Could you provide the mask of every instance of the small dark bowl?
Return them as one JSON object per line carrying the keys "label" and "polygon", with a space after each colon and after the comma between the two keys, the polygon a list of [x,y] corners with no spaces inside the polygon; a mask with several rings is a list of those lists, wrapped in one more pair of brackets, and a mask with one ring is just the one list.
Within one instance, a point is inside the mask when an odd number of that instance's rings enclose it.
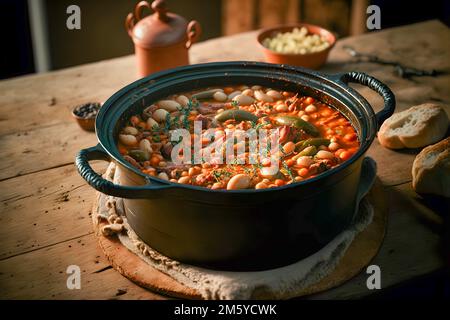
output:
{"label": "small dark bowl", "polygon": [[[72,115],[73,117],[81,128],[86,131],[96,132],[95,131],[95,123],[96,117],[86,118],[80,116],[75,113],[75,110],[83,105],[79,105],[75,107],[74,107],[72,111]],[[91,103],[93,104],[99,104],[101,107],[101,104],[97,103]],[[90,103],[86,103],[89,104],[91,104]]]}
{"label": "small dark bowl", "polygon": [[[263,30],[258,34],[257,39],[264,53],[266,62],[278,64],[285,64],[313,69],[318,69],[323,65],[324,65],[328,57],[329,53],[334,46],[336,41],[336,38],[333,33],[319,26],[303,23],[298,23],[300,24],[287,25]],[[295,28],[301,28],[304,27],[308,30],[308,34],[316,34],[322,36],[331,44],[325,49],[317,52],[302,54],[280,53],[263,46],[263,41],[267,38],[271,38],[280,33],[290,32]]]}

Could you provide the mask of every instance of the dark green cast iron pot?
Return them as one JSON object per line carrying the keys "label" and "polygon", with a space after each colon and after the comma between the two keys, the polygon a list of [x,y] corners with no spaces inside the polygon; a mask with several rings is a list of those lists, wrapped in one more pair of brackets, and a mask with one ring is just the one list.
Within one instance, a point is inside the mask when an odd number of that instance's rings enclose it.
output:
{"label": "dark green cast iron pot", "polygon": [[[354,215],[362,162],[365,153],[374,139],[381,123],[395,111],[395,97],[389,88],[373,77],[357,72],[329,75],[295,67],[254,62],[220,62],[186,66],[158,73],[137,81],[120,90],[105,102],[96,119],[96,131],[99,142],[97,146],[80,151],[76,158],[76,165],[81,176],[98,191],[123,198],[128,221],[139,237],[153,248],[171,258],[191,264],[231,270],[251,270],[272,268],[296,261],[319,250],[350,224]],[[349,160],[335,168],[308,180],[273,189],[253,190],[212,190],[195,186],[178,184],[147,176],[133,167],[121,157],[116,145],[119,130],[130,116],[139,113],[153,102],[172,94],[213,86],[224,86],[232,84],[258,85],[288,91],[301,92],[330,104],[346,116],[356,128],[361,144],[359,151]],[[120,179],[120,186],[107,181],[90,168],[89,160],[115,161]],[[384,108],[376,114],[364,98],[346,84],[350,82],[365,85],[379,93],[384,98]]]}

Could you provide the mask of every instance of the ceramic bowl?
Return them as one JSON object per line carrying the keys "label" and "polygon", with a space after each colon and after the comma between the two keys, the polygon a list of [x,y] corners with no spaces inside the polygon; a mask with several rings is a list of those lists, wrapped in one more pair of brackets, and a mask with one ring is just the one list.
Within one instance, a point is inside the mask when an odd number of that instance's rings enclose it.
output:
{"label": "ceramic bowl", "polygon": [[[285,64],[313,69],[318,69],[323,65],[324,65],[328,57],[329,53],[335,44],[336,38],[333,33],[321,27],[314,25],[303,23],[281,26],[263,30],[258,34],[257,39],[264,54],[266,62],[278,64]],[[271,38],[280,33],[290,32],[295,28],[301,28],[304,27],[308,30],[308,34],[317,34],[325,38],[329,42],[330,46],[323,50],[318,52],[302,54],[294,54],[282,53],[269,49],[262,44],[266,38]]]}

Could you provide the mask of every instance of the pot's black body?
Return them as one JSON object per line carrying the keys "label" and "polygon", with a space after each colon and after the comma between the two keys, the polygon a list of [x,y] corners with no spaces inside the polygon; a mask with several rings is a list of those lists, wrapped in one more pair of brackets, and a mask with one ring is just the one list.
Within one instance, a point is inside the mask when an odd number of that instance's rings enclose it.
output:
{"label": "pot's black body", "polygon": [[[395,98],[389,89],[377,80],[365,74],[353,72],[331,76],[293,67],[252,62],[228,62],[187,66],[159,73],[137,81],[124,88],[110,98],[101,109],[96,121],[96,130],[100,145],[79,152],[76,161],[79,172],[93,187],[104,193],[124,198],[128,221],[136,233],[153,248],[170,257],[183,262],[223,269],[243,270],[272,268],[296,261],[313,253],[322,247],[348,226],[353,218],[363,156],[372,142],[381,123],[394,112]],[[118,151],[116,145],[118,131],[130,116],[141,112],[144,107],[159,99],[175,93],[211,86],[223,86],[228,84],[255,84],[288,91],[298,91],[326,102],[338,109],[350,120],[356,129],[361,143],[360,150],[348,161],[334,169],[308,180],[273,189],[253,190],[211,190],[194,186],[177,184],[146,176],[123,160]],[[120,180],[120,185],[113,184],[103,179],[90,168],[88,161],[95,159],[115,160]],[[385,103],[384,109],[375,115],[367,101],[347,85],[350,81],[369,86],[383,96]]]}

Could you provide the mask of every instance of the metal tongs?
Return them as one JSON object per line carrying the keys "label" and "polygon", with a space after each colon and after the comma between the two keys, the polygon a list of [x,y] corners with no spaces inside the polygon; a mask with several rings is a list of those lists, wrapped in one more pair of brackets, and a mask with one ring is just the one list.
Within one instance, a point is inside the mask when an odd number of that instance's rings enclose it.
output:
{"label": "metal tongs", "polygon": [[403,78],[409,78],[415,76],[436,76],[441,73],[434,69],[430,71],[407,67],[397,62],[391,61],[383,60],[374,55],[357,52],[355,49],[349,46],[343,46],[343,50],[344,49],[353,57],[358,58],[360,62],[368,62],[375,63],[383,65],[390,65],[395,67],[394,72],[399,76]]}

